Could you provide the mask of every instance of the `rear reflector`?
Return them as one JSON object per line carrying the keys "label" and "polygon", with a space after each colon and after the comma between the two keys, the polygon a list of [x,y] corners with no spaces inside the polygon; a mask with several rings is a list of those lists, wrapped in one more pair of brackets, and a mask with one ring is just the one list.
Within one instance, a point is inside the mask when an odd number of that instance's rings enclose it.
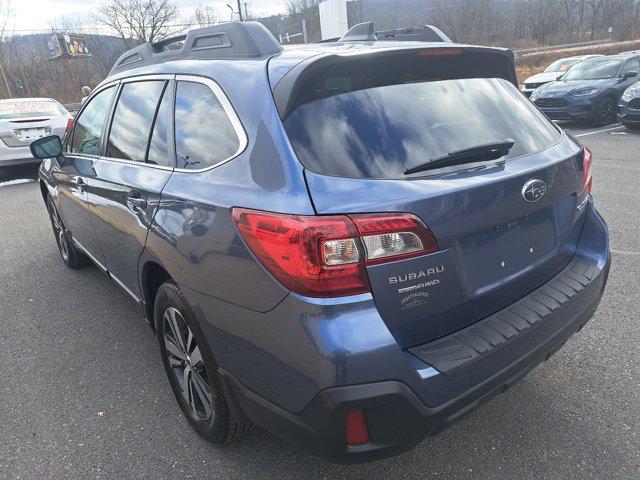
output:
{"label": "rear reflector", "polygon": [[582,183],[581,192],[584,192],[585,188],[588,189],[589,195],[591,192],[593,180],[592,171],[592,153],[590,149],[586,146],[584,147],[583,162],[583,179]]}
{"label": "rear reflector", "polygon": [[346,417],[346,441],[348,445],[353,446],[363,445],[370,442],[370,438],[363,409],[362,410],[348,411]]}
{"label": "rear reflector", "polygon": [[371,291],[365,266],[436,252],[438,247],[435,237],[419,218],[410,214],[370,214],[323,216],[288,215],[233,207],[232,216],[241,235],[253,253],[269,272],[287,288],[299,294],[314,297],[330,297],[352,295]]}

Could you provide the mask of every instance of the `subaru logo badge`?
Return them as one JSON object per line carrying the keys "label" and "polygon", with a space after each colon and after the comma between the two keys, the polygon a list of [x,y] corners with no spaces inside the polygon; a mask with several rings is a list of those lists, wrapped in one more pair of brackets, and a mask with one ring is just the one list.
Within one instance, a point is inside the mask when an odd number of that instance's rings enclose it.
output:
{"label": "subaru logo badge", "polygon": [[526,201],[531,203],[535,202],[539,200],[545,195],[547,187],[545,182],[541,180],[537,179],[533,179],[526,182],[523,187],[521,192],[522,196]]}

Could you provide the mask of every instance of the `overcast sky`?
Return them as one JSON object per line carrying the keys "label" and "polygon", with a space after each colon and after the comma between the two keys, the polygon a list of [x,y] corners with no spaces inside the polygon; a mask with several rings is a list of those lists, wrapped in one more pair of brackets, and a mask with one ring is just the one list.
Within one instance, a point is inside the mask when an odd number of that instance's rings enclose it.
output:
{"label": "overcast sky", "polygon": [[[85,17],[99,5],[102,0],[12,0],[11,4],[14,12],[15,29],[17,34],[24,33],[46,31],[62,16],[75,17]],[[235,5],[235,0],[174,0],[177,5],[184,20],[189,19],[192,15],[195,8],[201,5],[210,5],[216,8],[218,14],[222,20],[229,20],[230,12],[226,4],[231,3]],[[250,12],[254,15],[261,16],[283,13],[286,8],[286,0],[247,0]],[[12,23],[6,30],[10,32],[13,28]]]}

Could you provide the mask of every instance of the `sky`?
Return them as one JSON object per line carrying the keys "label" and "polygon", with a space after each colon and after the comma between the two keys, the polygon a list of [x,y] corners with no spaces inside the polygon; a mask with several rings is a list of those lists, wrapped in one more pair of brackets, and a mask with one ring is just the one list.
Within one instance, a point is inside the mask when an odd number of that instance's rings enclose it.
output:
{"label": "sky", "polygon": [[[52,25],[63,16],[70,17],[85,17],[93,11],[104,0],[3,0],[10,1],[14,16],[7,27],[7,31],[15,30],[16,34],[46,32],[50,31]],[[235,0],[174,0],[184,20],[188,20],[192,15],[196,7],[209,5],[214,7],[222,20],[230,20],[230,11],[226,4],[231,3],[235,6]],[[286,0],[247,0],[250,12],[256,16],[265,16],[283,13],[286,9]]]}

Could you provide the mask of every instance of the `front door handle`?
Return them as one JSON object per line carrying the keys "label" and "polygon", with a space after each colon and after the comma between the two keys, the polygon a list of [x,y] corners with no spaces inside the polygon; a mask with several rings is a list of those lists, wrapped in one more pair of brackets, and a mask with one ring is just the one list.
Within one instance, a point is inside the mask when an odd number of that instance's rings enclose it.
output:
{"label": "front door handle", "polygon": [[140,209],[146,209],[148,205],[147,197],[142,196],[140,192],[136,190],[132,190],[129,194],[127,198],[127,202],[132,205]]}

